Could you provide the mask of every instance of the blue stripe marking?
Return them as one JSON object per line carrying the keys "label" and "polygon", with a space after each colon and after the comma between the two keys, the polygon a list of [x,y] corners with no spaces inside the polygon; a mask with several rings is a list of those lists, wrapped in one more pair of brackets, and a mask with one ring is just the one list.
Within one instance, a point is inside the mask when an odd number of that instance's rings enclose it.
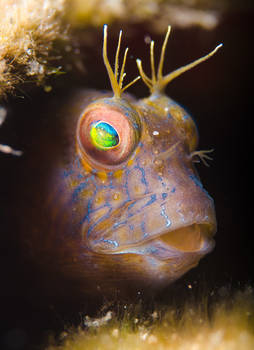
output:
{"label": "blue stripe marking", "polygon": [[141,223],[141,229],[144,235],[145,238],[147,235],[145,228],[145,223],[143,220]]}
{"label": "blue stripe marking", "polygon": [[117,228],[122,225],[126,225],[128,221],[126,220],[123,221],[114,223],[113,228]]}
{"label": "blue stripe marking", "polygon": [[149,201],[141,208],[143,209],[145,207],[150,205],[156,201],[156,194],[152,194]]}
{"label": "blue stripe marking", "polygon": [[167,198],[168,194],[166,193],[162,193],[162,198],[163,200]]}
{"label": "blue stripe marking", "polygon": [[127,168],[125,172],[126,176],[126,181],[124,185],[123,183],[123,187],[126,191],[126,194],[128,198],[127,201],[130,200],[130,196],[128,188],[128,175],[130,174],[130,170],[128,169]]}
{"label": "blue stripe marking", "polygon": [[130,230],[134,231],[132,230],[134,230],[134,225],[132,224],[129,225]]}
{"label": "blue stripe marking", "polygon": [[98,241],[94,241],[97,242],[101,242],[99,241],[103,242],[108,243],[115,246],[116,248],[120,245],[116,242],[118,241],[106,239],[102,239]]}
{"label": "blue stripe marking", "polygon": [[63,177],[66,177],[64,178],[68,177],[74,173],[74,170],[72,169],[68,170],[64,170],[63,173]]}
{"label": "blue stripe marking", "polygon": [[134,169],[138,169],[141,173],[141,183],[142,183],[146,186],[146,190],[145,192],[147,195],[148,191],[148,184],[146,179],[145,172],[144,168],[142,168],[139,164],[135,166]]}
{"label": "blue stripe marking", "polygon": [[166,220],[166,227],[167,227],[171,226],[171,222],[167,215],[166,214],[164,205],[162,205],[161,208],[161,214],[160,212],[161,216],[163,216]]}
{"label": "blue stripe marking", "polygon": [[[111,214],[112,208],[110,205],[111,204],[106,203],[103,207],[109,207],[109,208],[108,212],[95,222],[93,225],[89,226],[87,233],[87,236],[88,238],[91,232],[97,224],[98,224],[104,220],[108,218],[109,218],[110,214]],[[90,214],[96,211],[97,210],[95,210],[90,213]]]}

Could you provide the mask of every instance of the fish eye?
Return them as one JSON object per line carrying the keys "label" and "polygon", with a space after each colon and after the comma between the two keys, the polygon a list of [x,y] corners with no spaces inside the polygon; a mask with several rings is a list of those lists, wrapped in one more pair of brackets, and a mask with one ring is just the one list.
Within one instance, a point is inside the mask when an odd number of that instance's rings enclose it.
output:
{"label": "fish eye", "polygon": [[140,138],[141,126],[140,120],[138,114],[127,102],[123,102],[123,99],[117,101],[104,99],[104,100],[95,102],[88,106],[81,116],[78,123],[77,132],[78,150],[83,160],[89,163],[92,167],[99,168],[110,168],[113,166],[119,166],[129,158],[138,144]]}
{"label": "fish eye", "polygon": [[99,121],[95,123],[91,126],[90,132],[90,136],[92,141],[95,146],[96,147],[101,150],[106,150],[111,149],[119,145],[119,136],[117,131],[113,126],[108,123],[104,121]]}

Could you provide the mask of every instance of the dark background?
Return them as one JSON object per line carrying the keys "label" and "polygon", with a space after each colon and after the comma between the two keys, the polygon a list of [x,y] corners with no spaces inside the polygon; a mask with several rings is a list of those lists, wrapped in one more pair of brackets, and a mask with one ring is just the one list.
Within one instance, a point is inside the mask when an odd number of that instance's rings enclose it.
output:
{"label": "dark background", "polygon": [[[169,287],[160,297],[169,304],[173,294],[187,289],[187,285],[192,284],[192,294],[203,285],[208,290],[229,286],[234,290],[254,283],[252,224],[253,210],[253,172],[251,168],[253,160],[253,64],[254,60],[253,33],[254,10],[225,13],[218,27],[211,32],[197,28],[182,30],[173,28],[169,42],[164,73],[169,72],[207,53],[222,41],[224,46],[213,58],[180,77],[171,83],[167,90],[168,95],[186,107],[197,122],[200,133],[200,149],[215,149],[210,168],[200,164],[198,168],[203,184],[215,201],[218,223],[215,250],[201,261],[198,267],[190,272],[174,285]],[[14,183],[19,181],[18,167],[23,160],[8,155],[0,154],[1,174],[1,280],[1,319],[3,323],[0,344],[0,349],[27,349],[34,344],[41,344],[48,335],[48,330],[61,330],[67,322],[81,321],[78,314],[73,318],[51,304],[44,304],[34,296],[30,298],[30,292],[23,287],[27,284],[26,275],[21,274],[18,243],[10,230],[12,217],[11,213],[15,203],[10,195]],[[109,83],[101,56],[102,33],[90,28],[93,47],[88,41],[80,39],[81,59],[88,69],[82,73],[74,73],[61,77],[52,92],[48,94],[40,90],[29,92],[23,99],[21,92],[7,102],[9,117],[0,130],[0,143],[7,143],[18,149],[26,149],[29,145],[29,134],[32,138],[38,112],[51,99],[61,95],[64,85],[64,92],[74,86],[90,87],[98,89],[109,88]],[[144,42],[144,37],[150,34],[155,41],[155,50],[161,46],[163,36],[152,33],[149,23],[140,25],[115,24],[110,27],[109,33],[110,37],[108,51],[113,56],[119,28],[124,30],[124,43],[130,47],[129,61],[126,69],[129,80],[136,75],[135,58],[142,58],[145,70],[149,73],[148,46]],[[140,81],[129,91],[140,98],[149,93]]]}

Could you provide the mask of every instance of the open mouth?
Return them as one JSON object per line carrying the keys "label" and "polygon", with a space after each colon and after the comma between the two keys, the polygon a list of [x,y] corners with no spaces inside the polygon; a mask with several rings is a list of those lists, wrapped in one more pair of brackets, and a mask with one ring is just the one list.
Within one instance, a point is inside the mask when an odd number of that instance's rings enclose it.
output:
{"label": "open mouth", "polygon": [[186,255],[195,255],[202,256],[210,252],[214,247],[214,241],[212,238],[212,228],[205,224],[195,224],[197,223],[164,233],[157,237],[139,244],[127,247],[122,250],[116,251],[112,254],[124,254],[128,253],[151,256],[161,261],[176,260]]}
{"label": "open mouth", "polygon": [[104,239],[104,244],[111,246],[113,245],[115,249],[110,249],[102,251],[99,253],[110,254],[136,254],[150,256],[162,261],[168,260],[177,259],[185,255],[195,255],[202,256],[210,252],[214,247],[214,241],[212,237],[214,233],[214,229],[213,225],[206,224],[199,224],[196,223],[173,230],[165,232],[153,238],[134,244],[136,243],[123,247],[114,245],[114,241]]}
{"label": "open mouth", "polygon": [[199,251],[203,249],[207,246],[208,241],[211,241],[210,236],[211,238],[211,230],[207,224],[196,224],[196,223],[189,226],[183,227],[173,231],[161,235],[158,239],[162,242],[180,251],[187,252],[192,252]]}

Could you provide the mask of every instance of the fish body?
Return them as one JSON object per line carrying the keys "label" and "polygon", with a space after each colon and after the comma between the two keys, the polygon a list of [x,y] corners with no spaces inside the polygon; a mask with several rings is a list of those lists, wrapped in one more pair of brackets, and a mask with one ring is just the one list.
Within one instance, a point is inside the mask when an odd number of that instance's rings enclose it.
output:
{"label": "fish body", "polygon": [[178,104],[159,90],[153,91],[148,98],[138,100],[129,94],[105,93],[89,90],[81,90],[74,93],[69,100],[64,100],[64,108],[57,112],[54,120],[47,132],[47,145],[41,148],[42,141],[37,142],[41,151],[36,151],[36,162],[34,166],[35,183],[30,185],[31,198],[28,213],[23,216],[23,228],[22,239],[25,244],[27,254],[40,268],[46,282],[50,280],[50,293],[73,294],[74,289],[79,295],[113,295],[118,291],[125,293],[132,289],[138,291],[147,289],[156,290],[176,280],[192,267],[196,266],[201,258],[214,248],[213,236],[216,230],[216,220],[213,200],[202,186],[193,162],[192,154],[197,149],[198,135],[196,126],[190,115]]}

